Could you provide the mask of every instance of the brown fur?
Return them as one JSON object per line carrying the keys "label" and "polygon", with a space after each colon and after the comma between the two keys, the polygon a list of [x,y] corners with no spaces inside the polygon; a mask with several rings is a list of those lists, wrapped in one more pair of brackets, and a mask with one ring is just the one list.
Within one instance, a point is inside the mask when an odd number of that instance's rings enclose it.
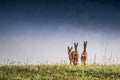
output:
{"label": "brown fur", "polygon": [[72,50],[72,46],[70,49],[68,45],[68,52],[69,58],[70,64],[69,62],[70,65],[73,64],[73,59]]}
{"label": "brown fur", "polygon": [[86,46],[87,48],[87,41],[84,41],[84,45],[83,43],[84,48],[82,53],[81,56],[81,64],[82,64],[86,65],[87,55]]}
{"label": "brown fur", "polygon": [[72,51],[73,60],[73,64],[76,65],[78,64],[79,54],[77,49],[78,45],[78,43],[76,44],[75,42],[74,45],[75,51]]}

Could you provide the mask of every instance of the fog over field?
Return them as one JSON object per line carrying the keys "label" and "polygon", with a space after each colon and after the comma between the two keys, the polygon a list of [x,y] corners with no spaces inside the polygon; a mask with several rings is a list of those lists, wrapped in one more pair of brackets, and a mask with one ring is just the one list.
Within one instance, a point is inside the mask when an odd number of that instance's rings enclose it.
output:
{"label": "fog over field", "polygon": [[[87,41],[88,43],[87,47],[88,57],[88,63],[94,63],[94,60],[94,59],[96,55],[96,59],[95,61],[98,63],[113,63],[120,64],[120,57],[119,59],[120,53],[120,21],[120,1],[115,0],[111,1],[98,0],[80,0],[82,1],[74,0],[39,0],[5,0],[1,0],[0,3],[0,63],[2,64],[6,62],[7,62],[7,60],[19,62],[24,63],[36,64],[41,63],[39,64],[50,63],[60,63],[65,62],[69,63],[67,48],[69,46],[74,46],[74,42],[78,42],[79,43],[78,48],[79,54],[81,54],[83,50],[83,41]],[[80,60],[79,58],[79,62],[80,64]]]}

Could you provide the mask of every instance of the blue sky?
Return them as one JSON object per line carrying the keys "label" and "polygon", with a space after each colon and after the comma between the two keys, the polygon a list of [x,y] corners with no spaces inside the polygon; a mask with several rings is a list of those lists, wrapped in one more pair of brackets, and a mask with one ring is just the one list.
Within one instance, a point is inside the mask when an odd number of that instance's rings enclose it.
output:
{"label": "blue sky", "polygon": [[65,60],[68,64],[69,62],[67,52],[67,46],[73,46],[74,41],[79,43],[78,50],[81,55],[83,48],[83,41],[86,40],[88,41],[88,45],[87,49],[88,53],[88,63],[93,63],[94,61],[93,60],[96,53],[97,61],[98,62],[102,62],[104,61],[105,53],[105,48],[107,49],[106,56],[106,61],[112,54],[112,58],[111,63],[114,59],[116,63],[119,63],[120,49],[119,47],[120,43],[120,36],[119,38],[120,30],[119,24],[120,18],[120,2],[116,0],[114,1],[108,1],[100,0],[102,1],[89,0],[91,1],[85,0],[80,0],[82,1],[74,0],[50,0],[52,1],[46,0],[14,0],[8,1],[10,0],[1,0],[0,3],[0,59],[1,63],[4,63],[4,59],[7,60],[7,59],[15,61],[19,61],[23,63],[27,61],[31,64],[44,63],[60,63],[62,59],[63,60]]}

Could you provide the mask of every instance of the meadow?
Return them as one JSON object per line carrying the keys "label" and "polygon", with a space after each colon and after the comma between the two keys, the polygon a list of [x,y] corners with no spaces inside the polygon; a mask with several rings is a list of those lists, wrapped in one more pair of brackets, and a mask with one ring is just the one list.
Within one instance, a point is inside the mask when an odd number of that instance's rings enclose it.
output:
{"label": "meadow", "polygon": [[120,80],[120,65],[106,65],[92,64],[84,66],[82,65],[72,66],[74,65],[70,66],[67,64],[47,64],[31,65],[26,64],[24,65],[0,65],[0,80]]}

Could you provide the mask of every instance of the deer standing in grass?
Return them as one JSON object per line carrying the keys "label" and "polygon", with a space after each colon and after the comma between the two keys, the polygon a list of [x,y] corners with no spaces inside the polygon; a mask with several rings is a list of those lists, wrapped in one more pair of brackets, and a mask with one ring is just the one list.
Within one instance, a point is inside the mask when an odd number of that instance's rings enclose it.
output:
{"label": "deer standing in grass", "polygon": [[75,42],[74,45],[75,50],[73,51],[72,51],[73,63],[75,65],[79,64],[78,63],[79,55],[77,48],[78,48],[78,43],[76,44]]}
{"label": "deer standing in grass", "polygon": [[87,55],[86,49],[87,45],[87,41],[84,41],[83,46],[84,47],[83,51],[81,55],[81,64],[82,64],[86,65]]}
{"label": "deer standing in grass", "polygon": [[68,52],[70,64],[69,62],[70,66],[73,62],[73,58],[72,51],[73,48],[71,47],[70,49],[68,45]]}

